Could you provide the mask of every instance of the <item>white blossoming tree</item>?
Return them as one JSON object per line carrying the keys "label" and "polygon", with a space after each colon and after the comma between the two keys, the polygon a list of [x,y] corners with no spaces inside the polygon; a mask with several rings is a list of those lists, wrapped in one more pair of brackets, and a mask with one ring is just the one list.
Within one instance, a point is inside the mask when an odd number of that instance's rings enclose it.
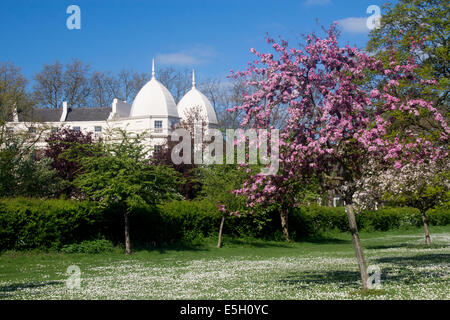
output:
{"label": "white blossoming tree", "polygon": [[392,168],[382,171],[377,170],[373,163],[367,164],[371,169],[367,170],[368,174],[358,181],[357,185],[358,191],[354,195],[356,203],[362,208],[373,208],[374,204],[386,201],[391,201],[416,208],[420,211],[424,227],[425,237],[425,241],[427,245],[431,244],[426,211],[434,207],[439,204],[449,201],[450,171],[450,161],[446,158],[433,162],[424,162],[420,164],[407,164],[399,169]]}

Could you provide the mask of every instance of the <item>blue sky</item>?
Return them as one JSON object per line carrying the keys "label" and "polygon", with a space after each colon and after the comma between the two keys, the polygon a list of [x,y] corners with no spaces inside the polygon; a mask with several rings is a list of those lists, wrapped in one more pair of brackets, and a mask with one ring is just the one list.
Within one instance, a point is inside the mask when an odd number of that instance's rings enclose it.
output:
{"label": "blue sky", "polygon": [[[252,47],[262,51],[272,50],[264,41],[266,32],[273,37],[280,36],[294,44],[300,40],[299,35],[314,32],[321,32],[316,20],[325,27],[339,20],[342,27],[341,43],[364,47],[367,40],[368,29],[363,25],[370,14],[366,13],[368,5],[377,5],[381,7],[386,0],[193,0],[72,0],[0,0],[0,61],[10,61],[21,67],[24,75],[30,79],[34,73],[39,72],[44,63],[52,63],[58,60],[64,63],[76,57],[89,64],[96,70],[117,72],[124,68],[151,72],[151,58],[156,58],[156,68],[163,66],[172,66],[176,68],[195,68],[198,78],[217,77],[224,78],[232,70],[242,70],[253,57],[248,51]],[[67,7],[74,4],[81,8],[81,30],[67,30],[66,21],[69,16],[66,12]]]}

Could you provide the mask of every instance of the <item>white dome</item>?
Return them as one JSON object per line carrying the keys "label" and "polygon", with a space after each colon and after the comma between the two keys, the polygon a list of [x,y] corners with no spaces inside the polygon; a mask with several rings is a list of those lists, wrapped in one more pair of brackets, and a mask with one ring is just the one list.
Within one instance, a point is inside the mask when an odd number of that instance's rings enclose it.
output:
{"label": "white dome", "polygon": [[208,123],[217,125],[218,123],[215,111],[213,107],[207,97],[194,87],[180,100],[177,107],[179,116],[183,119],[186,119],[186,113],[190,109],[194,107],[200,107],[202,111],[203,115],[206,119]]}
{"label": "white dome", "polygon": [[168,89],[153,77],[150,81],[145,84],[138,93],[134,99],[130,113],[130,117],[155,116],[168,116],[179,117],[174,99]]}

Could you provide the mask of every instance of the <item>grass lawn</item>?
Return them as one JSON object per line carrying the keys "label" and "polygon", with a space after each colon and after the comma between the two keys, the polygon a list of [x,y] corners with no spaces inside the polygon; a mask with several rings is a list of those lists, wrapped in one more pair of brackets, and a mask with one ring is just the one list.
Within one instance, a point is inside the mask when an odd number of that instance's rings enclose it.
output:
{"label": "grass lawn", "polygon": [[[148,250],[135,250],[131,256],[126,256],[118,251],[106,254],[75,254],[24,252],[4,252],[0,257],[0,299],[284,299],[450,299],[450,225],[445,227],[431,227],[433,247],[425,248],[422,229],[404,231],[360,233],[368,265],[377,265],[381,271],[381,289],[365,293],[360,291],[359,272],[349,234],[335,233],[319,241],[289,243],[252,240],[246,241],[225,238],[223,249],[215,249],[213,238],[203,245],[191,248],[173,248]],[[81,271],[81,289],[68,289],[66,285],[66,270],[71,265],[77,265]]]}

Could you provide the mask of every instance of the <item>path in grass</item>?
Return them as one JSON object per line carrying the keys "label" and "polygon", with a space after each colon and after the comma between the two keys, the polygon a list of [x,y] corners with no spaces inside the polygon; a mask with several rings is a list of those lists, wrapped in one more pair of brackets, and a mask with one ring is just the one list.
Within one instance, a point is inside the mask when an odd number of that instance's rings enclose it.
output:
{"label": "path in grass", "polygon": [[[450,299],[450,226],[432,228],[432,248],[425,248],[422,230],[395,232],[362,233],[361,238],[368,264],[378,266],[381,271],[381,289],[369,294],[361,294],[358,269],[349,234],[335,234],[330,239],[316,242],[288,243],[255,241],[250,243],[227,240],[223,249],[215,249],[212,244],[187,250],[139,250],[129,257],[119,253],[90,255],[70,254],[5,253],[0,256],[0,299]],[[71,265],[78,265],[81,271],[81,289],[68,289],[66,285],[66,268]]]}

